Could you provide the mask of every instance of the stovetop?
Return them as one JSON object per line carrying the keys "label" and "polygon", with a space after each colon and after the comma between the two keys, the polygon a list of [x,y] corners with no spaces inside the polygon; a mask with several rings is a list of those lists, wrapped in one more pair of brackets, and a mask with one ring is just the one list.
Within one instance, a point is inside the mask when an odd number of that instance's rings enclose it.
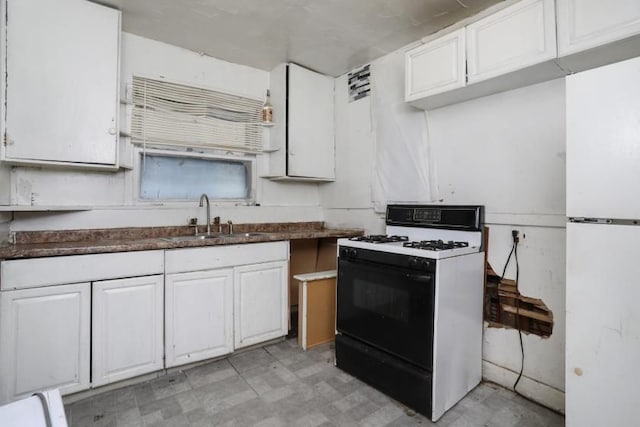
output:
{"label": "stovetop", "polygon": [[364,236],[357,238],[338,240],[338,245],[351,248],[359,248],[426,258],[439,259],[468,254],[477,253],[482,250],[483,235],[482,231],[484,207],[480,206],[430,205],[393,204],[387,206],[385,234]]}
{"label": "stovetop", "polygon": [[373,235],[347,239],[338,239],[339,246],[344,247],[359,248],[406,255],[425,258],[440,259],[479,252],[480,248],[465,241],[453,241],[437,239],[421,240],[411,240],[412,238],[408,236],[392,235]]}

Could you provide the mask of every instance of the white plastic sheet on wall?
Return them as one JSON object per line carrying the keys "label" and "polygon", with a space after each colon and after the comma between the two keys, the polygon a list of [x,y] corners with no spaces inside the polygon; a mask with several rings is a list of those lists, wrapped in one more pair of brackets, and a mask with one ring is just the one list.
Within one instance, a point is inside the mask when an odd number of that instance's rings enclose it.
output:
{"label": "white plastic sheet on wall", "polygon": [[372,91],[371,106],[375,145],[375,160],[372,193],[374,208],[377,212],[384,212],[387,203],[400,202],[411,202],[422,203],[434,201],[435,192],[435,181],[430,167],[433,163],[430,153],[430,144],[425,112],[415,109],[404,102],[404,53],[400,51],[386,56],[371,64],[371,75]]}

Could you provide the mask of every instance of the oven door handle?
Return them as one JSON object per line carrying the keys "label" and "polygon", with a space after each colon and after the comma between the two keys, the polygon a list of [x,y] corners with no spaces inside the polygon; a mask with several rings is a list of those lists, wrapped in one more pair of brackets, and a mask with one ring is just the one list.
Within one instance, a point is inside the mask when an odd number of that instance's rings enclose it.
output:
{"label": "oven door handle", "polygon": [[411,280],[416,282],[427,283],[431,283],[433,279],[433,276],[431,275],[410,274],[406,274],[406,277]]}

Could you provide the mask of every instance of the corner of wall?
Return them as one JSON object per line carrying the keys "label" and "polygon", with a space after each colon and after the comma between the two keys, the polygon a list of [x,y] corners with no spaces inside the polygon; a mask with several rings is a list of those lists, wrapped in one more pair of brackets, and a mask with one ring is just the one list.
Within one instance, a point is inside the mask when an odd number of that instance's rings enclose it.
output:
{"label": "corner of wall", "polygon": [[10,224],[13,218],[12,212],[0,212],[0,244],[6,244],[9,240],[9,232]]}

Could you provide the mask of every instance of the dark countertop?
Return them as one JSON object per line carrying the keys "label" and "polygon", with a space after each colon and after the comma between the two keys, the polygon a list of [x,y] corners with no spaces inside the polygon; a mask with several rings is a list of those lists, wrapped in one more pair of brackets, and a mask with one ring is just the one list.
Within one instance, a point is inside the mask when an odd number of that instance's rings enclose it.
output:
{"label": "dark countertop", "polygon": [[[234,231],[237,235],[220,234],[215,237],[199,240],[170,240],[171,237],[188,236],[195,234],[193,228],[186,226],[79,230],[18,232],[12,237],[16,243],[0,245],[0,259],[17,259],[88,254],[186,248],[290,240],[324,238],[338,238],[358,236],[364,234],[362,229],[348,229],[326,228],[322,222],[243,224],[234,225]],[[238,233],[262,233],[258,235],[244,236]],[[202,235],[205,231],[202,227],[199,231]]]}

